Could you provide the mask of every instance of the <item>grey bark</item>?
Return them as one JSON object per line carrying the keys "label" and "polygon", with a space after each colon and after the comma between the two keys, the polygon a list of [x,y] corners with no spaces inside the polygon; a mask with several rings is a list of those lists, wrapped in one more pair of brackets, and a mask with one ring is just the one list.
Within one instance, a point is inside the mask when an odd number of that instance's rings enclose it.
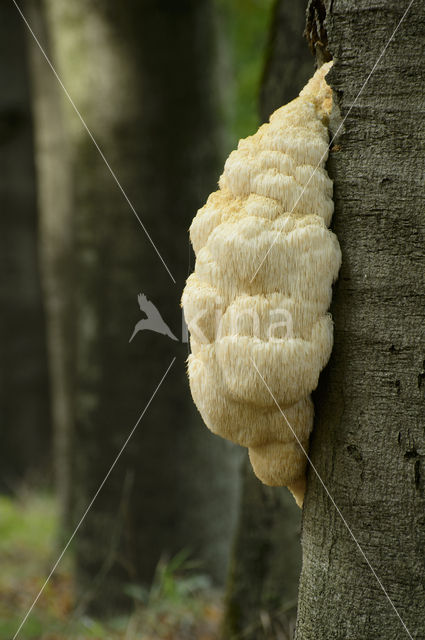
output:
{"label": "grey bark", "polygon": [[0,78],[2,89],[0,101],[0,271],[1,275],[0,298],[0,422],[1,437],[0,458],[0,490],[14,490],[25,479],[44,481],[51,479],[49,459],[50,449],[50,421],[44,309],[42,301],[37,246],[37,216],[35,175],[33,157],[33,139],[24,25],[12,3],[2,3],[0,14]]}
{"label": "grey bark", "polygon": [[[368,0],[336,0],[325,5],[327,48],[335,62],[328,78],[345,121],[343,131],[331,150],[328,170],[334,182],[335,213],[333,226],[341,244],[343,261],[331,308],[335,324],[335,343],[332,357],[315,394],[316,417],[310,453],[314,465],[413,638],[425,637],[425,501],[424,486],[425,427],[424,362],[425,345],[424,246],[425,72],[423,63],[425,44],[425,5],[415,1],[373,74],[350,112],[349,108],[406,9],[408,2]],[[365,561],[315,473],[310,468],[303,520],[303,558],[296,640],[397,640],[410,637]],[[313,15],[323,13],[324,3],[312,2]]]}
{"label": "grey bark", "polygon": [[71,149],[75,200],[77,328],[76,429],[75,456],[76,520],[84,511],[174,356],[178,358],[93,506],[76,539],[76,559],[80,595],[91,601],[91,609],[111,612],[123,602],[125,584],[150,581],[161,553],[173,553],[185,547],[203,561],[203,569],[220,582],[225,572],[237,496],[236,460],[232,446],[209,434],[196,413],[189,392],[185,370],[186,346],[157,333],[141,332],[128,344],[135,325],[142,316],[137,303],[137,293],[142,292],[155,304],[175,335],[181,337],[180,293],[188,272],[188,228],[192,217],[214,186],[223,160],[220,153],[221,126],[217,119],[217,93],[214,67],[215,49],[212,5],[209,1],[161,2],[102,2],[51,0],[46,1],[57,66],[67,88],[176,279],[174,285],[81,123],[67,104],[63,105]]}
{"label": "grey bark", "polygon": [[[282,633],[289,633],[295,616],[299,575],[301,568],[301,556],[300,535],[301,512],[286,488],[274,488],[263,485],[255,476],[247,459],[242,476],[242,494],[237,533],[235,538],[226,596],[223,634],[226,639],[253,639],[282,637]],[[313,59],[303,36],[305,21],[305,3],[279,0],[274,5],[264,70],[260,90],[260,116],[262,121],[266,121],[274,110],[296,97],[313,71]]]}
{"label": "grey bark", "polygon": [[[73,194],[70,166],[70,156],[65,133],[61,107],[61,89],[45,59],[29,32],[27,32],[29,58],[31,71],[32,101],[35,132],[35,152],[39,217],[40,253],[44,298],[46,307],[52,419],[53,417],[53,460],[56,490],[58,497],[61,537],[66,537],[71,524],[72,444],[74,421],[75,316],[76,312],[74,296],[74,249]],[[51,52],[42,0],[26,0],[25,11],[33,30],[47,55],[51,56]]]}

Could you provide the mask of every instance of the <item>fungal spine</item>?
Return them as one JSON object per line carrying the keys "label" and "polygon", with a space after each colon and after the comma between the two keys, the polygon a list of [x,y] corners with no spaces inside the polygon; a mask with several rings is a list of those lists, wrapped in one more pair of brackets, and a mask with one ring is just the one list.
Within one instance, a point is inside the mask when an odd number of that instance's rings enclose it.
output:
{"label": "fungal spine", "polygon": [[332,183],[324,167],[328,152],[328,121],[332,105],[332,92],[324,78],[332,63],[327,63],[317,71],[297,98],[273,113],[268,123],[261,126],[256,134],[240,141],[237,149],[230,154],[219,182],[219,190],[211,194],[192,222],[190,236],[196,255],[195,271],[188,279],[181,299],[191,338],[191,354],[188,360],[188,371],[192,396],[206,424],[213,432],[248,448],[253,469],[263,484],[288,486],[301,507],[305,490],[306,457],[297,439],[306,451],[313,422],[313,405],[310,395],[317,385],[320,372],[329,359],[333,342],[333,324],[328,309],[331,301],[332,284],[337,278],[341,260],[340,248],[336,236],[328,229],[333,212]]}

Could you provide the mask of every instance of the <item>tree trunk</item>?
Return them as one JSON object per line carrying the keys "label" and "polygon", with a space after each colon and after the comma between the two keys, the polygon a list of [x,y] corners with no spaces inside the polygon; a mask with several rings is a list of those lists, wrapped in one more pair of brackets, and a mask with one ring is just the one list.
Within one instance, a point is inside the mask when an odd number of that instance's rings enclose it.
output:
{"label": "tree trunk", "polygon": [[[299,542],[301,518],[301,513],[294,500],[286,488],[265,487],[255,476],[247,460],[242,477],[242,499],[227,588],[223,633],[226,639],[258,640],[262,638],[274,638],[291,628],[295,615],[299,575],[301,568],[301,547]],[[290,3],[286,0],[278,0],[274,7],[265,66],[260,91],[260,115],[262,121],[267,121],[272,112],[298,95],[313,71],[313,60],[303,37],[305,21],[305,2]]]}
{"label": "tree trunk", "polygon": [[[40,235],[40,253],[44,294],[47,318],[51,400],[53,424],[53,458],[55,473],[55,484],[58,497],[61,538],[67,538],[71,524],[72,442],[74,423],[74,357],[75,347],[74,254],[73,201],[69,151],[67,147],[61,108],[61,88],[31,35],[27,33],[31,75],[33,111],[35,127],[35,149]],[[42,0],[27,0],[25,7],[27,17],[45,51],[51,54]]]}
{"label": "tree trunk", "polygon": [[1,177],[0,198],[0,270],[1,276],[0,299],[0,428],[1,432],[0,465],[0,490],[14,490],[24,479],[50,481],[50,423],[47,362],[45,335],[45,322],[40,283],[37,246],[37,215],[35,177],[33,157],[33,134],[30,105],[28,72],[26,57],[25,27],[12,3],[3,3],[1,7],[0,26],[0,76],[2,91],[0,102],[0,173]]}
{"label": "tree trunk", "polygon": [[77,277],[77,318],[76,475],[77,519],[81,516],[174,356],[178,358],[93,506],[76,539],[77,567],[81,594],[91,598],[91,609],[111,612],[123,600],[125,584],[150,581],[161,553],[188,548],[203,561],[203,569],[220,581],[225,573],[237,493],[236,460],[232,446],[207,433],[194,409],[187,384],[184,362],[188,346],[147,330],[140,333],[129,343],[135,324],[144,316],[138,308],[137,293],[142,292],[153,302],[174,334],[181,338],[180,293],[188,271],[188,229],[192,216],[214,186],[222,160],[220,149],[221,126],[217,119],[214,36],[212,4],[206,0],[187,0],[183,2],[103,2],[52,0],[46,1],[58,72],[175,278],[174,284],[76,114],[65,104],[66,125],[70,139],[74,180]]}
{"label": "tree trunk", "polygon": [[[423,56],[425,37],[425,4],[414,3],[351,111],[351,105],[405,11],[408,2],[368,0],[335,0],[329,3],[311,2],[308,31],[313,41],[327,32],[327,49],[334,58],[334,67],[327,77],[346,123],[331,152],[327,170],[334,181],[334,228],[342,248],[343,262],[331,309],[335,324],[334,351],[315,396],[316,417],[310,453],[313,464],[384,588],[380,586],[314,471],[310,467],[303,522],[303,566],[300,587],[296,640],[379,639],[423,638],[425,634],[425,510],[424,479],[425,376],[424,215],[425,75]],[[391,604],[389,598],[409,631],[410,636]]]}
{"label": "tree trunk", "polygon": [[227,588],[223,629],[223,637],[229,640],[275,638],[291,627],[295,616],[298,583],[301,566],[300,527],[301,514],[294,500],[287,490],[264,486],[256,477],[246,457],[242,479],[242,493],[239,517]]}
{"label": "tree trunk", "polygon": [[262,123],[266,122],[272,112],[295,98],[311,76],[314,70],[313,58],[309,52],[303,35],[306,15],[306,0],[275,0],[264,69],[260,90],[259,110]]}

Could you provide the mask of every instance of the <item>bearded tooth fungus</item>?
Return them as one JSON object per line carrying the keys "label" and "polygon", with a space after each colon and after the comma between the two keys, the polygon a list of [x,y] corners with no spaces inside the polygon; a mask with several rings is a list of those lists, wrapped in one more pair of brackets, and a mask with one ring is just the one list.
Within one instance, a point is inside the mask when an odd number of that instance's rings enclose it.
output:
{"label": "bearded tooth fungus", "polygon": [[[329,359],[333,342],[333,324],[328,309],[331,301],[332,283],[336,280],[341,262],[341,254],[337,238],[328,228],[333,212],[332,183],[324,167],[328,152],[328,121],[332,105],[332,93],[324,78],[331,65],[327,63],[320,68],[295,100],[277,110],[256,134],[240,141],[237,150],[230,154],[219,182],[219,190],[211,194],[192,222],[190,236],[196,255],[195,271],[187,280],[182,303],[191,338],[191,354],[187,362],[192,396],[206,424],[213,432],[248,448],[253,469],[263,484],[288,486],[300,507],[305,493],[306,456],[294,435],[294,431],[306,452],[313,423],[313,405],[310,395],[317,385],[320,372]],[[276,400],[292,428],[288,425],[271,394]]]}

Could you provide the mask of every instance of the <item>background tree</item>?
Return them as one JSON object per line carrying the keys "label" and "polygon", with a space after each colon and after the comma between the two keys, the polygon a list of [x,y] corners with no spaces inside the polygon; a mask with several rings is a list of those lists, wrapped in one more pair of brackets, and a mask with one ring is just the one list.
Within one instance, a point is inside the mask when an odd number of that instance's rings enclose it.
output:
{"label": "background tree", "polygon": [[[287,489],[267,487],[256,478],[247,459],[243,471],[241,505],[226,596],[226,605],[223,629],[224,637],[231,639],[242,638],[247,639],[274,638],[290,627],[295,617],[299,576],[301,568],[301,555],[300,536],[301,512]],[[278,0],[274,5],[263,77],[261,82],[259,108],[261,120],[266,122],[273,111],[296,97],[313,72],[313,60],[303,34],[305,23],[305,5],[303,1],[291,3],[286,0]]]}
{"label": "background tree", "polygon": [[303,0],[297,0],[293,3],[286,0],[275,0],[269,32],[268,49],[266,55],[259,95],[259,108],[261,121],[266,122],[273,111],[297,97],[299,92],[311,76],[314,69],[314,63],[303,36],[305,25],[307,3]]}
{"label": "background tree", "polygon": [[424,279],[424,141],[425,72],[422,59],[425,42],[425,5],[414,2],[360,96],[355,98],[400,21],[408,3],[391,0],[384,5],[376,0],[311,2],[307,28],[313,47],[319,38],[335,61],[328,78],[344,119],[344,129],[331,152],[328,170],[334,182],[334,227],[341,245],[343,261],[331,308],[335,324],[335,343],[332,358],[315,395],[316,416],[310,458],[411,634],[403,626],[315,473],[310,468],[303,520],[303,566],[300,587],[296,640],[330,640],[339,638],[392,639],[423,637],[425,632],[424,553],[425,535],[424,454],[424,387],[425,320]]}
{"label": "background tree", "polygon": [[[188,347],[156,333],[141,332],[128,344],[135,325],[141,316],[136,297],[140,291],[153,301],[174,333],[180,337],[181,319],[179,304],[181,290],[188,271],[188,227],[195,211],[214,187],[220,164],[222,131],[215,70],[214,12],[210,1],[188,0],[184,2],[104,2],[45,0],[54,60],[64,83],[177,281],[172,281],[76,114],[62,95],[64,119],[71,164],[74,206],[76,329],[76,422],[74,466],[75,520],[81,516],[175,354],[177,360],[89,514],[76,539],[76,560],[80,596],[90,602],[91,609],[112,612],[122,601],[127,583],[150,582],[160,555],[188,547],[215,579],[221,580],[225,573],[237,496],[237,458],[231,445],[211,436],[201,424],[189,394],[184,365]],[[54,161],[64,162],[61,150]]]}
{"label": "background tree", "polygon": [[[41,272],[47,320],[47,336],[50,374],[49,380],[53,426],[53,463],[55,474],[55,488],[58,498],[61,539],[69,536],[71,526],[72,442],[74,425],[75,323],[76,316],[74,270],[74,254],[75,248],[73,218],[74,209],[69,147],[66,137],[61,106],[61,88],[46,61],[34,43],[31,34],[27,32],[31,80],[32,107],[35,133],[35,160],[37,172],[37,191],[38,201]],[[27,0],[25,8],[29,21],[48,56],[51,52],[42,0]],[[18,13],[14,10],[21,27],[25,27]]]}
{"label": "background tree", "polygon": [[1,436],[0,459],[0,490],[15,490],[26,477],[44,481],[50,478],[50,421],[44,315],[41,292],[37,245],[37,214],[33,151],[33,136],[29,92],[29,75],[26,61],[25,32],[20,17],[11,3],[2,3],[0,11],[0,78],[3,89],[0,100],[0,172],[1,176],[0,195],[0,269],[1,275],[0,298],[0,422]]}

